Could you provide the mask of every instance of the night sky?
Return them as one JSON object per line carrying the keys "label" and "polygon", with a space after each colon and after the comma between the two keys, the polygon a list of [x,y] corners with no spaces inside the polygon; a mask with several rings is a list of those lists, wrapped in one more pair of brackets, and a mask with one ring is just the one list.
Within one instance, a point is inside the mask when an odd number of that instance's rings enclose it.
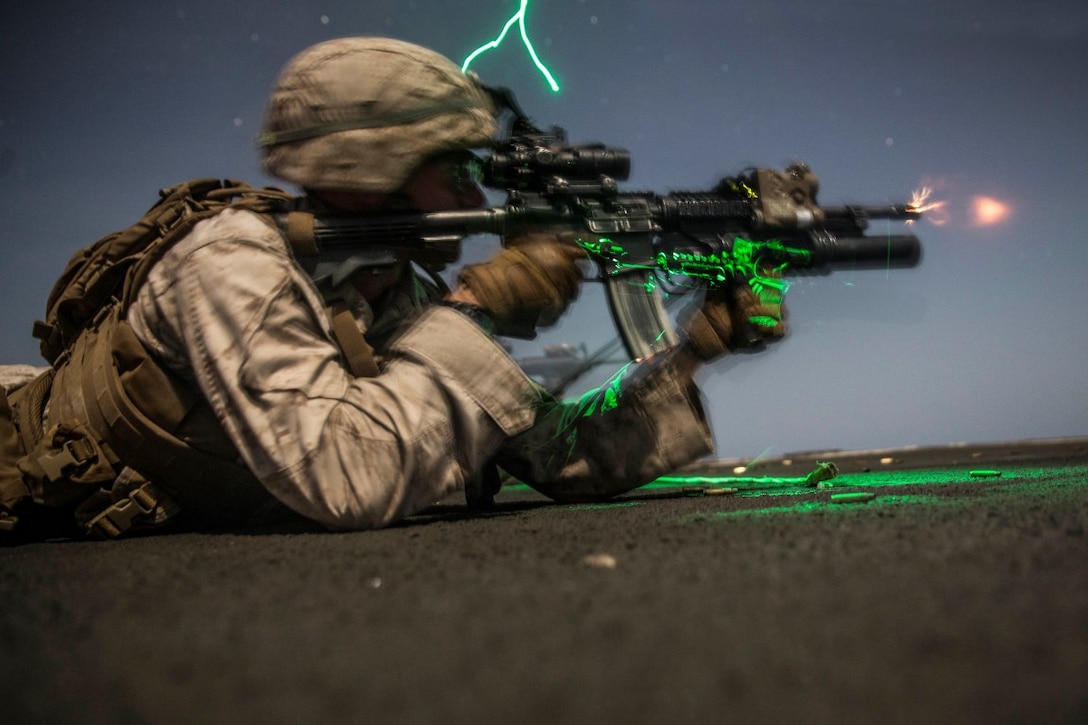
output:
{"label": "night sky", "polygon": [[[915,228],[926,246],[923,266],[910,271],[868,271],[799,278],[789,292],[791,335],[767,353],[730,358],[699,374],[722,457],[776,455],[807,449],[890,447],[1088,435],[1086,310],[1088,149],[1088,5],[1081,0],[851,2],[684,0],[533,0],[526,16],[530,38],[562,88],[553,95],[515,35],[472,65],[487,83],[510,86],[538,125],[561,123],[575,142],[600,141],[632,151],[630,190],[708,189],[721,177],[751,166],[779,167],[805,160],[820,177],[822,204],[904,202],[925,183],[946,208]],[[274,76],[289,57],[315,41],[348,35],[389,35],[429,46],[458,62],[497,34],[519,0],[215,1],[43,2],[6,4],[0,15],[5,40],[0,48],[0,305],[0,363],[40,363],[30,323],[43,315],[47,291],[72,252],[137,219],[165,186],[193,177],[220,176],[266,185],[253,143]],[[610,325],[596,284],[547,340],[604,345]],[[490,254],[495,242],[477,238],[466,242],[466,261]],[[539,355],[542,340],[514,346],[518,355]]]}

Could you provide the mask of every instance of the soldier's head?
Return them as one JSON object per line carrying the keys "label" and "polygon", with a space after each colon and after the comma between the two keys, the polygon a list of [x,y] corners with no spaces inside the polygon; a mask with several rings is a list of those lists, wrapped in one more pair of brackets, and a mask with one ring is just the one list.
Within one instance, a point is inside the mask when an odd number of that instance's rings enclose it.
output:
{"label": "soldier's head", "polygon": [[491,99],[477,81],[442,55],[411,43],[387,38],[351,37],[322,42],[299,53],[283,68],[272,93],[258,144],[262,150],[264,170],[336,205],[357,210],[373,206],[379,199],[400,198],[423,210],[477,206],[484,200],[478,186],[467,174],[468,149],[486,145],[497,130]]}

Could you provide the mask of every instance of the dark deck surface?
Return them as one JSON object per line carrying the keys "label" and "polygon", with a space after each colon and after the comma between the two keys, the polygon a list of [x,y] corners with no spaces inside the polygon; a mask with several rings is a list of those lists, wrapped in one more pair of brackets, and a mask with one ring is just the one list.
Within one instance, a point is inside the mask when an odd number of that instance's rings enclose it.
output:
{"label": "dark deck surface", "polygon": [[[295,530],[249,534],[180,534],[106,543],[78,542],[36,544],[0,550],[0,689],[5,723],[121,722],[630,723],[640,722],[899,723],[1088,723],[1088,455],[1083,439],[983,447],[987,454],[939,449],[798,455],[753,466],[731,482],[709,478],[732,473],[738,462],[722,462],[602,505],[557,505],[517,486],[504,490],[494,511],[480,516],[448,504],[385,531],[342,534]],[[813,462],[830,458],[843,472],[824,489],[799,484]],[[832,495],[871,492],[870,500],[841,503]],[[1002,474],[978,478],[980,468]]]}

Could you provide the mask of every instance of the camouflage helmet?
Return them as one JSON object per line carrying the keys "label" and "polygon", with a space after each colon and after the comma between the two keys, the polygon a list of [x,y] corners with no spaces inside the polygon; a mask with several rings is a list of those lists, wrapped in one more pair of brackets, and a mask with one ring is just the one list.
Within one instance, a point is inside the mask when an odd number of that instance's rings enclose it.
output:
{"label": "camouflage helmet", "polygon": [[319,43],[299,53],[284,68],[271,95],[258,145],[263,151],[263,167],[268,173],[306,188],[388,193],[401,188],[420,163],[436,153],[485,145],[497,131],[492,102],[473,75],[467,75],[442,55],[411,43],[387,38],[349,37]]}

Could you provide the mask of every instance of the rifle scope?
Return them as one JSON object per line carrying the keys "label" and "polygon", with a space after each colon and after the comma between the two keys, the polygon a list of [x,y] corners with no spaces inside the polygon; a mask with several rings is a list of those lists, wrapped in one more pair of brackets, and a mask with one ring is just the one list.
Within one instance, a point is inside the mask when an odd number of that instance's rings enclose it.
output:
{"label": "rifle scope", "polygon": [[558,178],[568,182],[599,182],[603,176],[618,181],[626,180],[630,172],[630,153],[623,149],[611,148],[598,144],[552,147],[535,145],[531,146],[514,142],[500,146],[483,162],[483,184],[492,188],[526,190],[535,189],[545,180],[551,181]]}

